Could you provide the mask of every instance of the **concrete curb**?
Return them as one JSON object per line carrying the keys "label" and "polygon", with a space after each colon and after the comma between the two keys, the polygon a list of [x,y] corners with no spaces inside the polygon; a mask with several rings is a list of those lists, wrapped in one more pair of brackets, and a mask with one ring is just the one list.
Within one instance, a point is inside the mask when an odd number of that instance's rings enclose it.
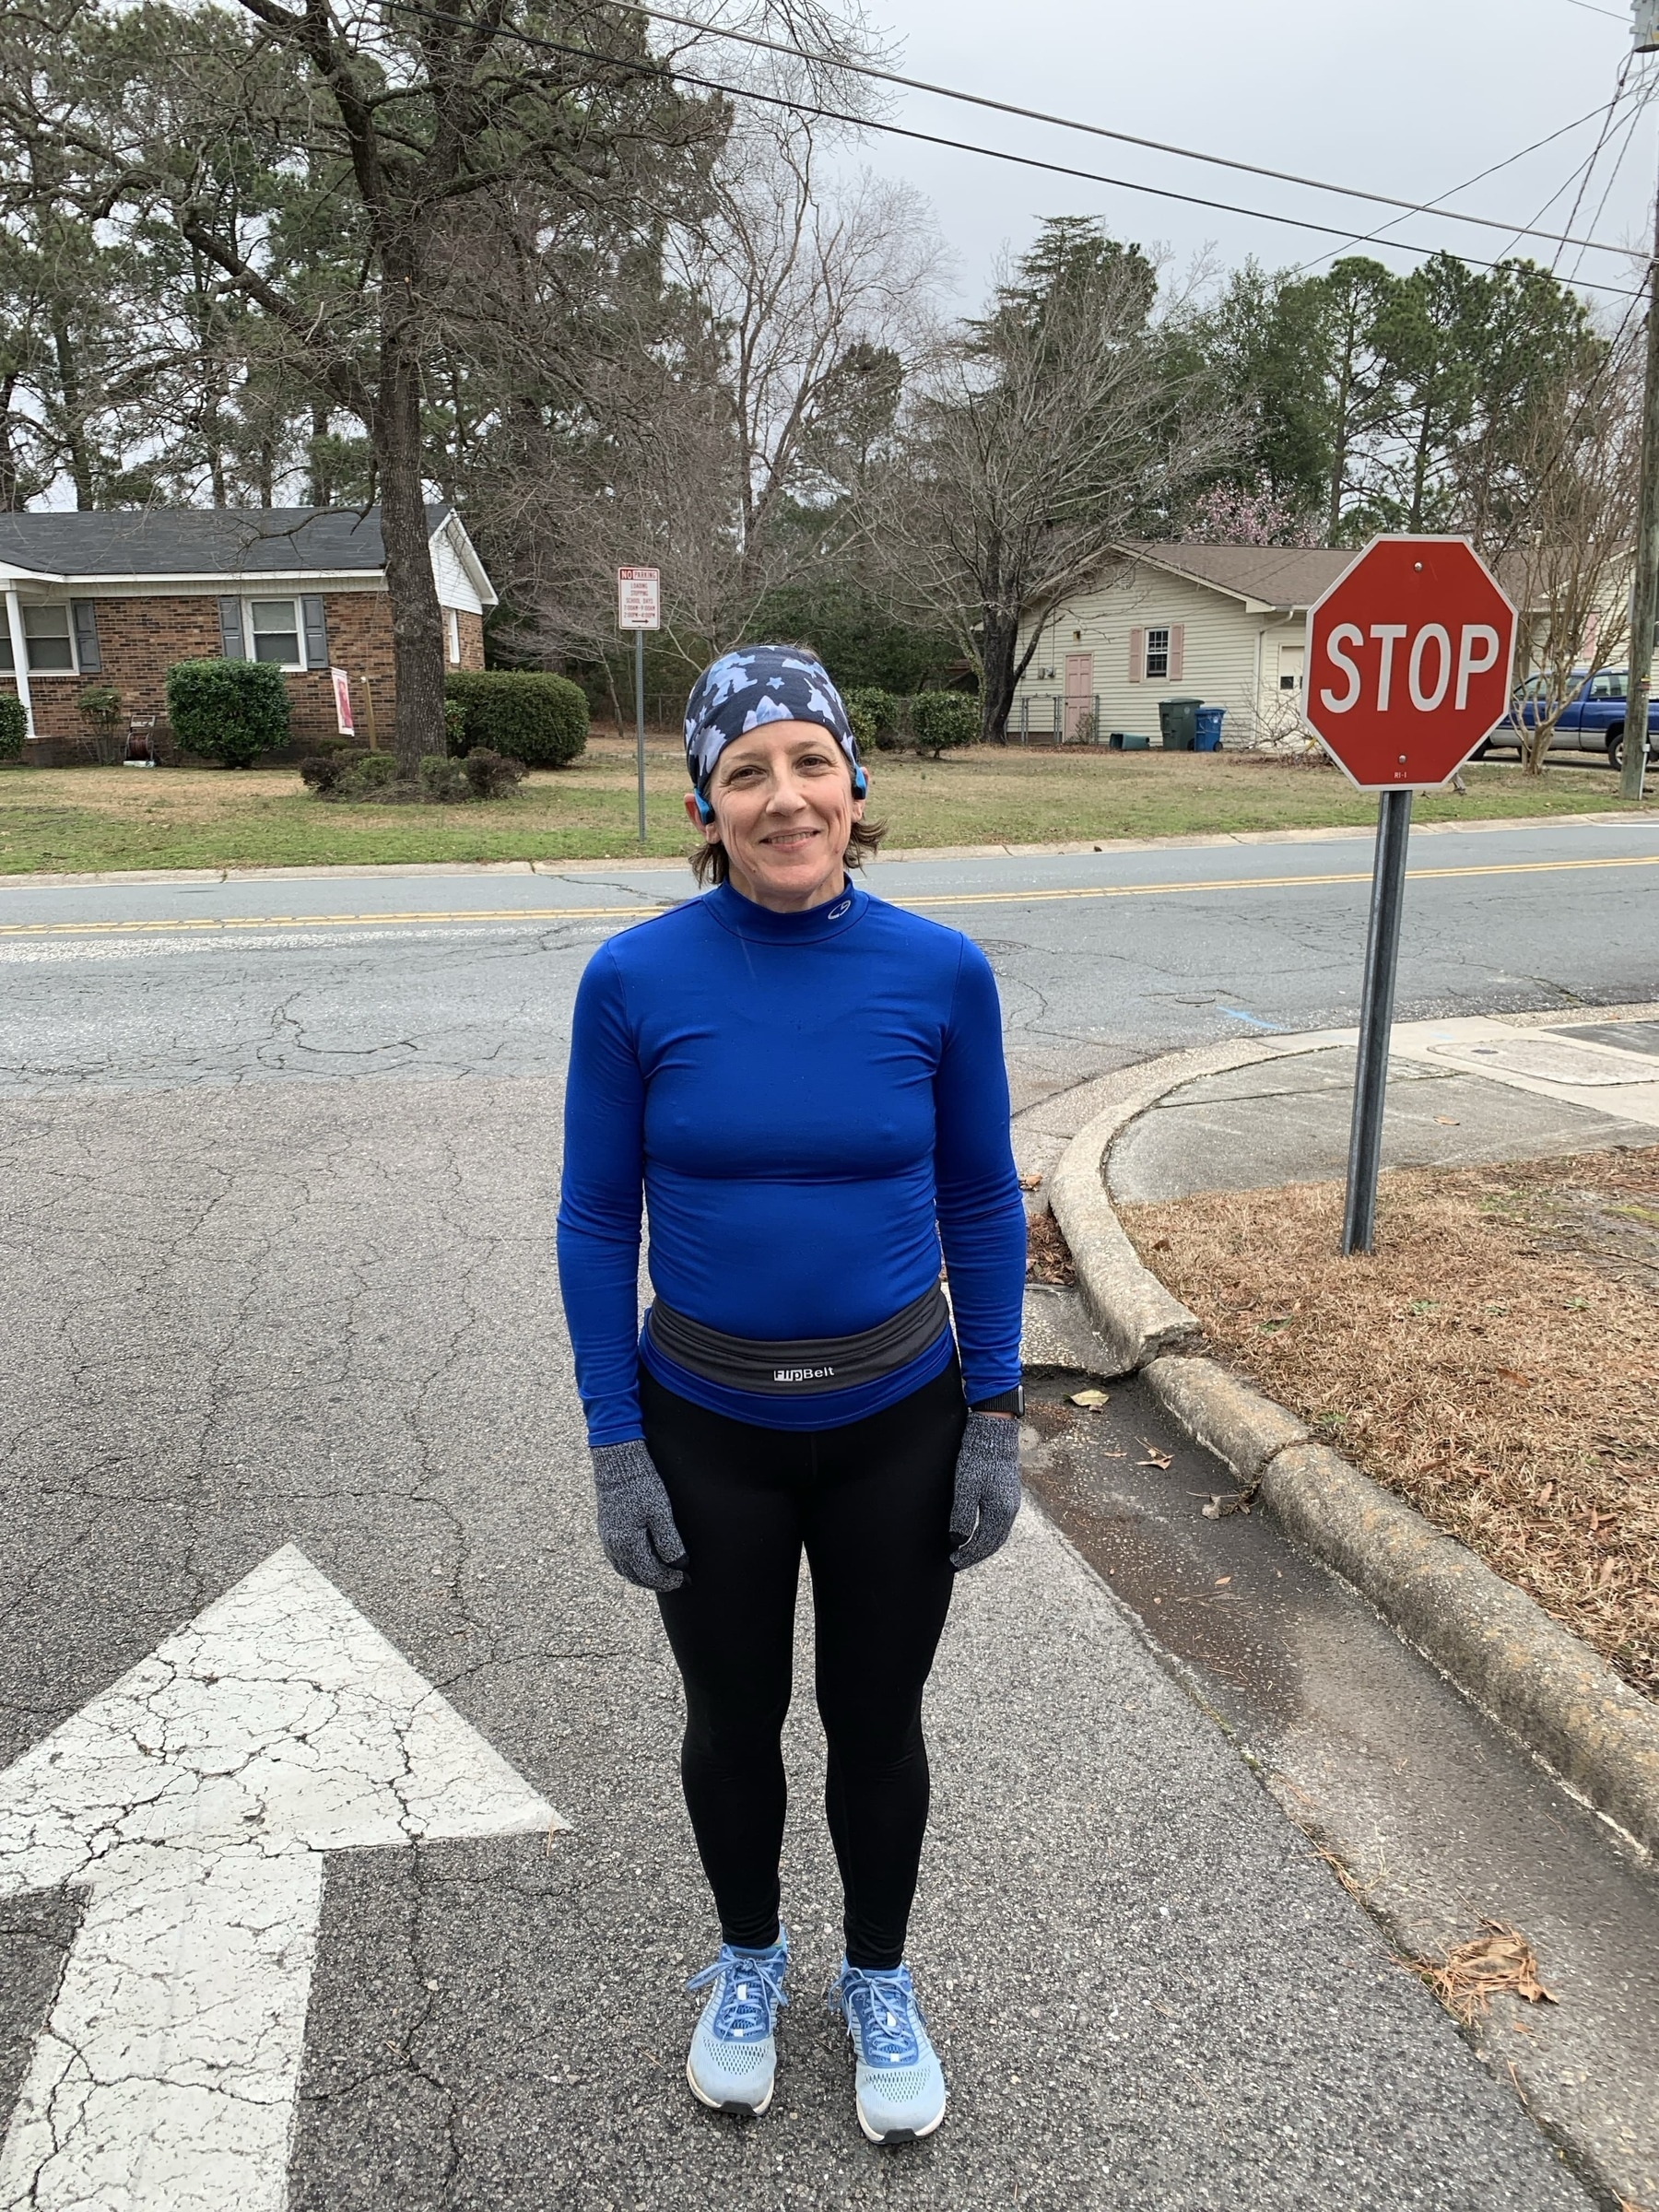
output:
{"label": "concrete curb", "polygon": [[1132,1372],[1179,1346],[1195,1343],[1201,1332],[1198,1321],[1139,1260],[1105,1192],[1103,1158],[1121,1130],[1166,1093],[1194,1078],[1286,1056],[1299,1041],[1256,1040],[1164,1055],[1108,1078],[1107,1103],[1071,1140],[1049,1179],[1050,1205],[1071,1250],[1080,1290],[1095,1328],[1120,1363],[1116,1372]]}
{"label": "concrete curb", "polygon": [[1105,1170],[1112,1145],[1130,1123],[1168,1092],[1202,1076],[1293,1054],[1298,1041],[1276,1041],[1169,1055],[1124,1073],[1110,1103],[1075,1135],[1051,1178],[1052,1207],[1070,1246],[1086,1306],[1123,1373],[1139,1369],[1177,1423],[1228,1465],[1238,1481],[1302,1548],[1350,1582],[1399,1633],[1576,1794],[1650,1854],[1659,1851],[1659,1710],[1621,1680],[1590,1648],[1415,1509],[1312,1438],[1291,1413],[1199,1351],[1200,1324],[1136,1255],[1106,1193]]}

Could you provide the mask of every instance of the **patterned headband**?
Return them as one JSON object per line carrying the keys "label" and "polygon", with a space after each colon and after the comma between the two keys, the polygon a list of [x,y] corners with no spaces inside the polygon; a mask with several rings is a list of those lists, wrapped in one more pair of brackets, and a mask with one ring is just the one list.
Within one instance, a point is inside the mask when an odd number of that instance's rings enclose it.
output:
{"label": "patterned headband", "polygon": [[724,654],[700,675],[689,694],[685,723],[685,746],[688,771],[697,792],[702,794],[720,754],[732,740],[771,721],[798,721],[817,724],[832,734],[852,765],[856,787],[861,779],[858,747],[843,703],[830,677],[818,661],[798,649],[765,644],[745,647]]}

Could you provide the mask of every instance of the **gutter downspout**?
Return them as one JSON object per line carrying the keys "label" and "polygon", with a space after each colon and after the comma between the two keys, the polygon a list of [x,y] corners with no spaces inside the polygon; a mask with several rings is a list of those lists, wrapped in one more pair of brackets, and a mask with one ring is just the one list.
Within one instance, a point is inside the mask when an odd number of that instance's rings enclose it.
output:
{"label": "gutter downspout", "polygon": [[32,710],[32,700],[29,678],[27,647],[18,597],[15,584],[8,584],[6,590],[6,618],[14,666],[14,678],[18,698],[23,706],[27,722],[27,736],[32,740],[36,734]]}

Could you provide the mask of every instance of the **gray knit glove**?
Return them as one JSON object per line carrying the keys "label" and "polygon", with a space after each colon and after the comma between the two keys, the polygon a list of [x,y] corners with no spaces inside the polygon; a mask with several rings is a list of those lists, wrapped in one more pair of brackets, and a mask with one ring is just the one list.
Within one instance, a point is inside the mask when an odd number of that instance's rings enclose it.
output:
{"label": "gray knit glove", "polygon": [[959,1546],[950,1555],[950,1564],[959,1571],[990,1558],[1006,1543],[1022,1502],[1018,1465],[1020,1423],[1015,1418],[970,1411],[958,1457],[949,1531]]}
{"label": "gray knit glove", "polygon": [[656,1591],[672,1591],[682,1585],[686,1550],[675,1523],[668,1495],[642,1438],[591,1450],[597,1501],[598,1532],[607,1559],[618,1573],[637,1586]]}

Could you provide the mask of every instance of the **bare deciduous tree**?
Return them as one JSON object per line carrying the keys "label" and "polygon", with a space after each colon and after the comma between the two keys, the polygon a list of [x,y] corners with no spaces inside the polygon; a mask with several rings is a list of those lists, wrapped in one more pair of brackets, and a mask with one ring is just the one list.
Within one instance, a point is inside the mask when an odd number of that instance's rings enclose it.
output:
{"label": "bare deciduous tree", "polygon": [[1516,493],[1507,506],[1502,530],[1489,535],[1482,549],[1498,561],[1523,614],[1518,672],[1539,679],[1531,687],[1520,751],[1526,770],[1538,773],[1562,713],[1577,694],[1575,677],[1594,676],[1621,661],[1629,641],[1630,602],[1641,442],[1641,330],[1621,330],[1587,378],[1542,395],[1514,438]]}
{"label": "bare deciduous tree", "polygon": [[1133,532],[1143,517],[1168,507],[1229,453],[1233,432],[1224,416],[1195,412],[1175,382],[1151,315],[1157,275],[1145,256],[1069,219],[1046,225],[1043,242],[1001,278],[990,317],[941,343],[911,419],[909,449],[888,480],[890,500],[883,538],[894,555],[893,590],[950,629],[982,673],[982,728],[986,740],[1003,742],[1016,686],[1053,607],[1097,580],[1114,543]]}
{"label": "bare deciduous tree", "polygon": [[945,257],[930,210],[914,189],[862,174],[850,178],[833,172],[813,122],[765,109],[739,117],[715,172],[712,203],[703,220],[677,239],[679,279],[707,313],[735,465],[735,618],[776,579],[779,511],[793,499],[832,500],[846,486],[813,484],[815,444],[827,418],[848,403],[850,367],[877,354],[890,357],[901,373],[921,349]]}

